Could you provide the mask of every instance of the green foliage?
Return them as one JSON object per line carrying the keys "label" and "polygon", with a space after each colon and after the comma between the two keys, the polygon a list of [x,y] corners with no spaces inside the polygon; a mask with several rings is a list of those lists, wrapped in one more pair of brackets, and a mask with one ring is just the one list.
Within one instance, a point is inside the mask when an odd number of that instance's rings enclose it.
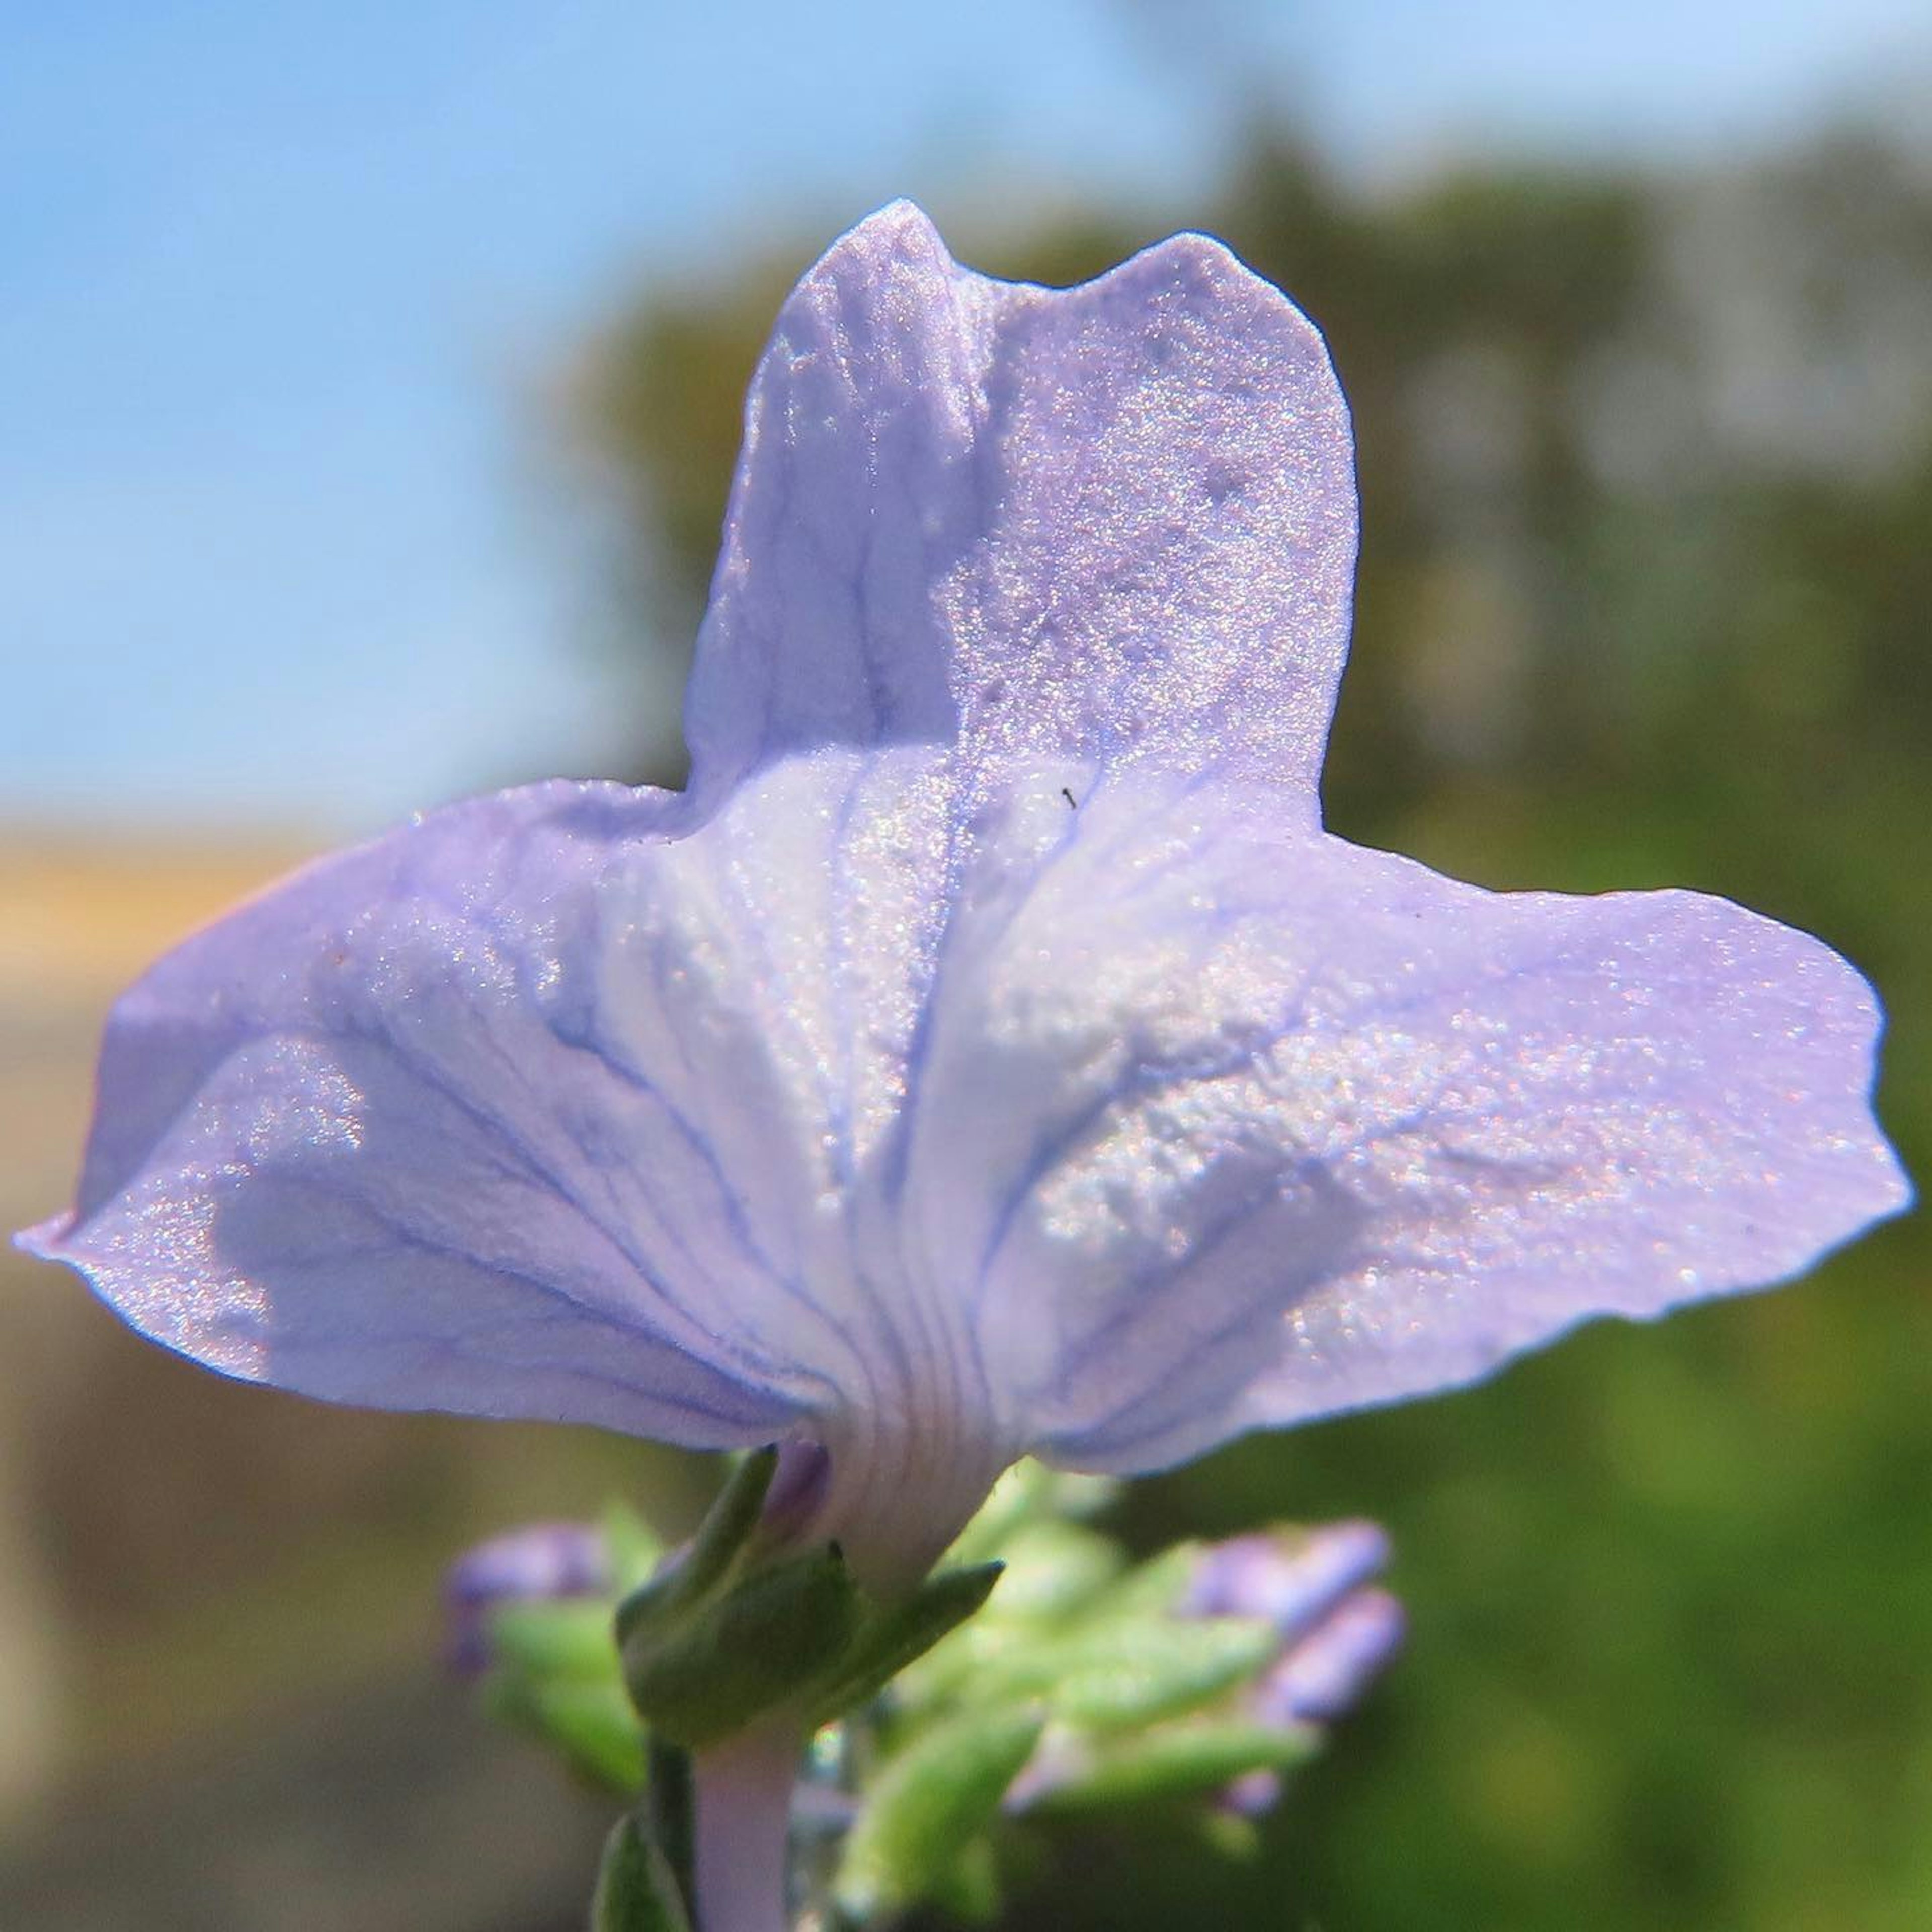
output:
{"label": "green foliage", "polygon": [[820,1876],[829,1906],[859,1923],[922,1905],[977,1923],[998,1913],[1011,1874],[1035,1862],[1056,1818],[1148,1807],[1201,1808],[1218,1786],[1246,1772],[1297,1768],[1319,1745],[1317,1730],[1258,1728],[1247,1718],[1247,1694],[1281,1650],[1280,1634],[1261,1621],[1176,1616],[1198,1552],[1191,1544],[1134,1566],[1114,1540],[1078,1520],[1113,1490],[1028,1464],[1008,1473],[940,1570],[898,1605],[873,1604],[850,1580],[835,1545],[780,1559],[760,1550],[755,1508],[770,1471],[754,1456],[735,1469],[688,1553],[625,1597],[520,1603],[493,1616],[490,1708],[558,1751],[572,1768],[634,1807],[607,1846],[597,1924],[654,1925],[690,1864],[691,1750],[700,1751],[782,1705],[818,1730],[812,1761],[833,1774],[824,1798],[842,1839]]}
{"label": "green foliage", "polygon": [[929,1580],[901,1604],[867,1611],[834,1673],[814,1692],[812,1719],[815,1727],[882,1694],[895,1678],[983,1606],[1005,1570],[1004,1563],[996,1560],[971,1566],[947,1568]]}
{"label": "green foliage", "polygon": [[980,1877],[975,1900],[996,1897],[984,1883],[989,1854],[980,1848],[1009,1787],[1034,1753],[1047,1720],[1042,1706],[993,1701],[986,1708],[959,1710],[922,1728],[912,1742],[892,1755],[872,1784],[841,1861],[834,1896],[842,1910],[860,1920],[946,1893],[963,1862]]}
{"label": "green foliage", "polygon": [[689,1922],[678,1886],[662,1851],[634,1816],[627,1814],[614,1827],[606,1841],[590,1916],[590,1932],[690,1932]]}

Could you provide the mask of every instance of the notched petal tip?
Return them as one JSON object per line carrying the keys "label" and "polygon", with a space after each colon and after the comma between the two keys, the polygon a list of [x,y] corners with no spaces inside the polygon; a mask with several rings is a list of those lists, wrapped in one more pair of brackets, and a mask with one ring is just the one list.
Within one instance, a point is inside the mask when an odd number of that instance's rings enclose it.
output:
{"label": "notched petal tip", "polygon": [[934,224],[920,206],[910,199],[900,197],[857,222],[825,250],[803,280],[844,274],[864,277],[875,274],[882,265],[895,261],[911,261],[951,271],[956,266]]}
{"label": "notched petal tip", "polygon": [[902,202],[861,224],[821,257],[786,304],[754,385],[723,558],[694,665],[686,718],[697,789],[715,797],[749,770],[800,750],[914,742],[956,747],[976,764],[1059,758],[1232,771],[1273,782],[1311,820],[1328,722],[1346,646],[1356,532],[1352,453],[1346,408],[1320,334],[1290,302],[1208,237],[1187,235],[1150,248],[1095,280],[1063,290],[993,279],[956,266],[926,217]]}

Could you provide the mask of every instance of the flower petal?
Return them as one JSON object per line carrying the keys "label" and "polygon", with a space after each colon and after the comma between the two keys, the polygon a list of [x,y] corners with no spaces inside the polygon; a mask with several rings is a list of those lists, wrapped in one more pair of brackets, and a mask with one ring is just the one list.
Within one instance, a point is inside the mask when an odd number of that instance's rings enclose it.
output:
{"label": "flower petal", "polygon": [[697,789],[715,797],[746,770],[800,748],[909,741],[962,743],[984,757],[1150,762],[1279,780],[1282,811],[1312,821],[1326,729],[1346,645],[1355,539],[1352,459],[1346,408],[1318,334],[1283,296],[1204,237],[1178,237],[1087,286],[1064,291],[996,282],[956,267],[922,214],[902,203],[866,222],[830,250],[788,300],[754,382],[724,553],[692,678],[686,718]]}
{"label": "flower petal", "polygon": [[555,784],[457,806],[300,875],[198,936],[161,962],[116,1006],[103,1050],[96,1123],[76,1212],[29,1234],[30,1248],[77,1266],[123,1316],[155,1339],[232,1375],[374,1406],[586,1420],[703,1446],[766,1441],[798,1414],[828,1343],[824,1318],[796,1289],[789,1220],[800,1184],[783,1142],[748,1164],[744,1146],[768,1140],[763,1065],[724,1015],[680,1046],[676,1005],[701,938],[687,924],[651,955],[644,928],[611,917],[677,851],[678,801],[616,786]]}
{"label": "flower petal", "polygon": [[[1491,894],[1388,856],[1270,826],[1265,797],[1124,783],[1082,802],[1080,830],[1025,889],[937,1020],[911,1184],[934,1250],[964,1257],[978,1343],[1026,1438],[1069,1466],[1128,1471],[1170,1462],[1239,1432],[1462,1383],[1594,1314],[1652,1315],[1690,1298],[1781,1280],[1906,1198],[1904,1179],[1869,1111],[1878,1013],[1859,976],[1815,940],[1696,894]],[[976,1193],[948,1184],[941,1166],[977,1166]]]}

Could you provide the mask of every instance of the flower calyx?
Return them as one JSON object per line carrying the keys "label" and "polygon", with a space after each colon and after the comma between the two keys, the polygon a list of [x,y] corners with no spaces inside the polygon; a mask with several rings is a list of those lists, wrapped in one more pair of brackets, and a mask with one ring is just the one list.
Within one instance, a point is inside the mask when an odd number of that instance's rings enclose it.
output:
{"label": "flower calyx", "polygon": [[615,1624],[625,1683],[638,1712],[653,1736],[692,1752],[708,1750],[780,1710],[795,1712],[801,1728],[814,1727],[878,1694],[896,1673],[959,1625],[986,1600],[1004,1567],[996,1561],[939,1573],[896,1603],[878,1602],[856,1580],[836,1540],[800,1549],[774,1529],[766,1506],[780,1453],[770,1448],[746,1456],[735,1468],[686,1552],[618,1605]]}

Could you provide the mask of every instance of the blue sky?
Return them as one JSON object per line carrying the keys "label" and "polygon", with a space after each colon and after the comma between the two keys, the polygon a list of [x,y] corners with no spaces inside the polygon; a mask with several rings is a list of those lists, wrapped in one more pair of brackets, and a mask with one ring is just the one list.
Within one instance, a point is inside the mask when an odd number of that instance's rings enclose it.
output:
{"label": "blue sky", "polygon": [[583,636],[594,585],[547,498],[538,450],[543,384],[626,292],[713,266],[766,238],[835,232],[902,192],[955,221],[1082,192],[1127,196],[1183,226],[1214,176],[1228,76],[1294,104],[1345,166],[1395,176],[1475,144],[1648,152],[1756,142],[1932,66],[1922,0],[1844,0],[1836,7],[1653,0],[1593,11],[1512,0],[1448,10],[1412,1],[989,0],[957,9],[896,0],[660,6],[640,0],[342,0],[337,5],[0,2],[0,819],[358,830],[466,788],[614,757],[642,731],[612,710]]}

